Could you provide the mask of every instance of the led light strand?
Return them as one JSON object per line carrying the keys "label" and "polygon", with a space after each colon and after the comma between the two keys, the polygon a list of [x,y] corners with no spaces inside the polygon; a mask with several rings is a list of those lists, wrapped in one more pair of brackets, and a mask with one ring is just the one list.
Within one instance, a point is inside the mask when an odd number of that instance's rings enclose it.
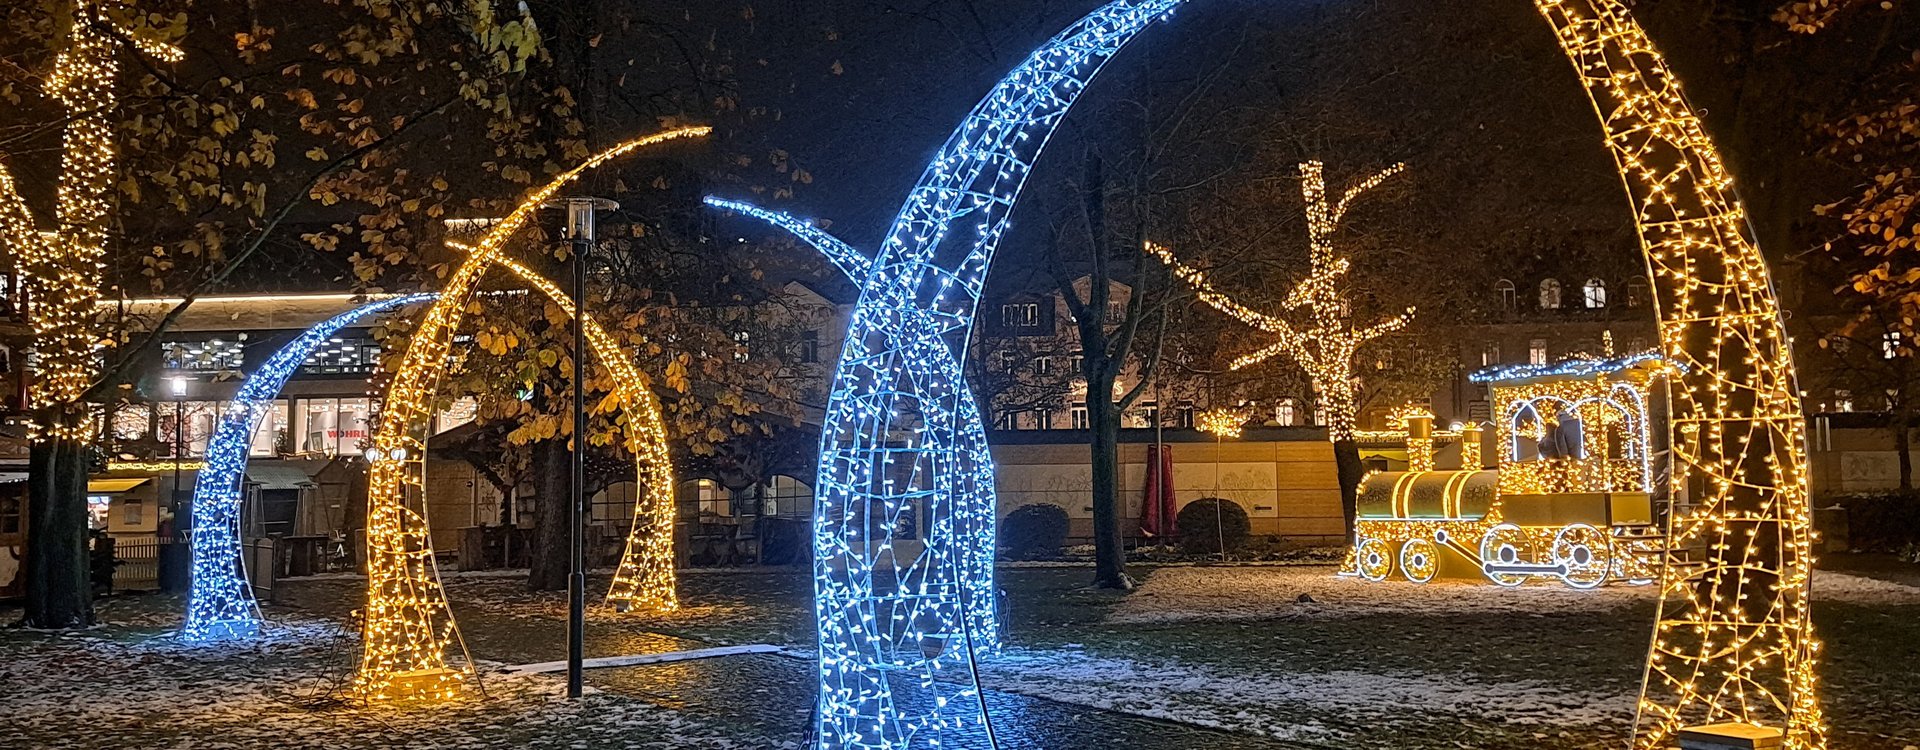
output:
{"label": "led light strand", "polygon": [[593,157],[534,193],[478,240],[471,258],[453,274],[411,340],[387,392],[370,456],[367,544],[368,600],[362,628],[362,655],[354,683],[356,695],[369,699],[450,698],[459,694],[472,670],[471,659],[458,670],[450,668],[445,650],[460,637],[438,578],[425,506],[426,432],[438,382],[445,368],[454,335],[483,273],[501,256],[504,247],[546,202],[585,171],[644,147],[709,134],[710,128],[698,127],[675,130],[622,143]]}
{"label": "led light strand", "polygon": [[368,317],[436,298],[424,293],[370,303],[316,325],[279,350],[246,379],[233,400],[228,403],[206,449],[205,468],[198,474],[192,504],[194,524],[191,530],[192,571],[186,619],[179,635],[186,641],[203,642],[250,638],[258,634],[262,619],[250,585],[242,574],[240,527],[242,487],[253,438],[289,378],[318,349],[327,344],[338,331]]}
{"label": "led light strand", "polygon": [[1090,79],[1142,29],[1180,4],[1182,0],[1118,0],[1096,10],[1032,53],[980,103],[935,156],[904,205],[868,272],[840,360],[823,430],[814,531],[816,604],[821,688],[817,738],[826,750],[896,750],[913,745],[939,746],[955,733],[983,728],[982,696],[968,668],[999,643],[992,566],[996,511],[992,504],[993,466],[983,433],[972,430],[980,415],[959,367],[986,273],[1034,159]]}
{"label": "led light strand", "polygon": [[121,66],[116,56],[124,39],[141,52],[167,63],[182,59],[182,51],[117,23],[109,12],[121,4],[89,0],[73,0],[67,40],[44,87],[60,101],[68,116],[63,136],[61,174],[57,192],[55,232],[39,233],[8,172],[0,165],[0,246],[15,258],[29,304],[25,312],[34,335],[28,396],[36,415],[30,427],[31,440],[90,441],[97,424],[82,400],[98,376],[97,352],[101,344],[94,317],[111,208],[108,193],[112,190],[117,154],[111,119],[117,111],[118,94],[113,84]]}
{"label": "led light strand", "polygon": [[570,317],[581,320],[590,346],[600,363],[611,372],[616,402],[613,407],[626,415],[625,447],[635,458],[637,486],[643,490],[636,503],[624,552],[605,600],[622,611],[637,610],[668,613],[678,608],[673,552],[673,531],[676,512],[674,480],[664,420],[649,383],[604,327],[591,316],[580,318],[570,298],[558,286],[515,260],[497,256],[494,260],[546,295]]}
{"label": "led light strand", "polygon": [[1202,271],[1180,262],[1169,249],[1148,241],[1145,249],[1171,268],[1175,275],[1195,288],[1203,302],[1241,322],[1278,337],[1277,343],[1234,360],[1230,369],[1242,369],[1283,354],[1292,358],[1305,370],[1321,398],[1330,423],[1330,439],[1336,442],[1356,439],[1359,388],[1352,365],[1361,346],[1406,327],[1415,311],[1410,307],[1403,316],[1360,329],[1353,326],[1345,280],[1351,262],[1336,256],[1333,238],[1354,200],[1406,169],[1400,163],[1367,177],[1349,188],[1330,206],[1322,162],[1310,161],[1301,164],[1303,197],[1307,208],[1310,272],[1288,295],[1283,306],[1290,310],[1305,310],[1312,323],[1302,330],[1282,318],[1257,312],[1215,289]]}
{"label": "led light strand", "polygon": [[1813,557],[1804,421],[1790,344],[1767,265],[1755,242],[1729,173],[1661,55],[1620,0],[1535,0],[1587,90],[1631,201],[1654,287],[1665,355],[1684,370],[1670,390],[1674,496],[1686,500],[1669,514],[1662,596],[1635,726],[1635,746],[1643,750],[1666,748],[1687,725],[1739,721],[1781,730],[1786,750],[1816,750],[1826,745],[1826,730],[1817,699],[1815,668],[1819,646],[1813,634],[1807,601]]}
{"label": "led light strand", "polygon": [[863,282],[872,269],[872,259],[841,240],[820,229],[813,223],[782,213],[760,208],[750,204],[710,196],[703,200],[707,205],[736,212],[759,220],[790,233],[816,249],[850,280],[856,283]]}

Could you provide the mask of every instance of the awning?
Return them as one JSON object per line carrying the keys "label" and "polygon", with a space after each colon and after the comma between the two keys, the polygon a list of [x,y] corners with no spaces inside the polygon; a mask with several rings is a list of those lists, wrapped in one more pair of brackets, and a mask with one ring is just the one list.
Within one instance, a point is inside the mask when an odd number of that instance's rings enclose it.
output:
{"label": "awning", "polygon": [[99,479],[89,480],[87,490],[91,494],[119,493],[131,490],[151,480],[151,476],[140,478],[116,479]]}
{"label": "awning", "polygon": [[246,471],[246,478],[249,483],[257,484],[261,490],[293,490],[316,485],[312,476],[304,466],[288,463],[264,461],[249,465]]}

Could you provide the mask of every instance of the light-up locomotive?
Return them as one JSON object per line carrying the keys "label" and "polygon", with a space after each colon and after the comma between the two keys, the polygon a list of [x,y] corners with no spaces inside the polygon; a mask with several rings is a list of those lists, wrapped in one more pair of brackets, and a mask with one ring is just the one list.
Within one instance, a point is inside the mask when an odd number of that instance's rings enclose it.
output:
{"label": "light-up locomotive", "polygon": [[1370,474],[1360,489],[1356,543],[1341,574],[1379,582],[1396,574],[1413,582],[1481,577],[1503,586],[1517,586],[1535,578],[1557,579],[1575,588],[1593,588],[1609,582],[1651,583],[1664,539],[1657,524],[1652,402],[1669,366],[1654,353],[1607,359],[1574,359],[1551,364],[1492,368],[1473,373],[1471,380],[1491,386],[1497,470],[1482,470],[1479,426],[1470,424],[1456,436],[1461,442],[1462,470],[1434,470],[1432,416],[1418,412],[1404,418],[1410,470]]}

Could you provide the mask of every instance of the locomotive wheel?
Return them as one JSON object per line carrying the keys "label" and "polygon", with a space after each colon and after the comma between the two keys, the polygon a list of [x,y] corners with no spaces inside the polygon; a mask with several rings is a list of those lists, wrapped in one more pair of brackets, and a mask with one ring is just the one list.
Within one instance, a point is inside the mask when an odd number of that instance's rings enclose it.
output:
{"label": "locomotive wheel", "polygon": [[1512,524],[1500,524],[1488,530],[1481,541],[1480,549],[1484,574],[1493,582],[1503,587],[1517,587],[1529,580],[1531,576],[1525,573],[1496,572],[1488,568],[1495,565],[1531,564],[1536,556],[1532,541],[1524,530]]}
{"label": "locomotive wheel", "polygon": [[1401,572],[1408,580],[1417,583],[1429,583],[1438,572],[1438,547],[1433,541],[1423,538],[1416,538],[1408,541],[1402,546],[1399,558]]}
{"label": "locomotive wheel", "polygon": [[1612,569],[1614,553],[1610,536],[1605,532],[1588,524],[1572,524],[1559,531],[1553,543],[1553,555],[1555,562],[1565,568],[1563,579],[1568,586],[1579,589],[1592,589],[1606,582]]}
{"label": "locomotive wheel", "polygon": [[1360,542],[1356,556],[1358,573],[1364,579],[1371,582],[1382,582],[1391,572],[1393,565],[1393,555],[1387,544],[1379,539],[1365,539]]}

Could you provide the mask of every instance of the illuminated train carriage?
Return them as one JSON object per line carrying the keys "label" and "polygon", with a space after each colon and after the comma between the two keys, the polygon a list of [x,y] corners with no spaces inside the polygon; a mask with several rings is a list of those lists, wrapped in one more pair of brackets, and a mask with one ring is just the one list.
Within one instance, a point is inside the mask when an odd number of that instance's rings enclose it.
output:
{"label": "illuminated train carriage", "polygon": [[[1536,577],[1555,578],[1574,588],[1590,588],[1617,581],[1639,585],[1652,582],[1663,538],[1656,525],[1652,427],[1648,403],[1669,366],[1654,353],[1611,359],[1575,359],[1547,365],[1492,368],[1474,373],[1471,380],[1492,385],[1497,470],[1479,470],[1478,449],[1462,449],[1468,467],[1462,470],[1389,472],[1371,475],[1360,489],[1356,547],[1342,573],[1377,582],[1396,574],[1422,584],[1439,577],[1464,579],[1482,577],[1502,586],[1518,586]],[[1430,417],[1407,419],[1409,453],[1432,450]],[[1409,456],[1412,466],[1432,466],[1431,456]],[[1477,443],[1477,429],[1466,436]]]}

